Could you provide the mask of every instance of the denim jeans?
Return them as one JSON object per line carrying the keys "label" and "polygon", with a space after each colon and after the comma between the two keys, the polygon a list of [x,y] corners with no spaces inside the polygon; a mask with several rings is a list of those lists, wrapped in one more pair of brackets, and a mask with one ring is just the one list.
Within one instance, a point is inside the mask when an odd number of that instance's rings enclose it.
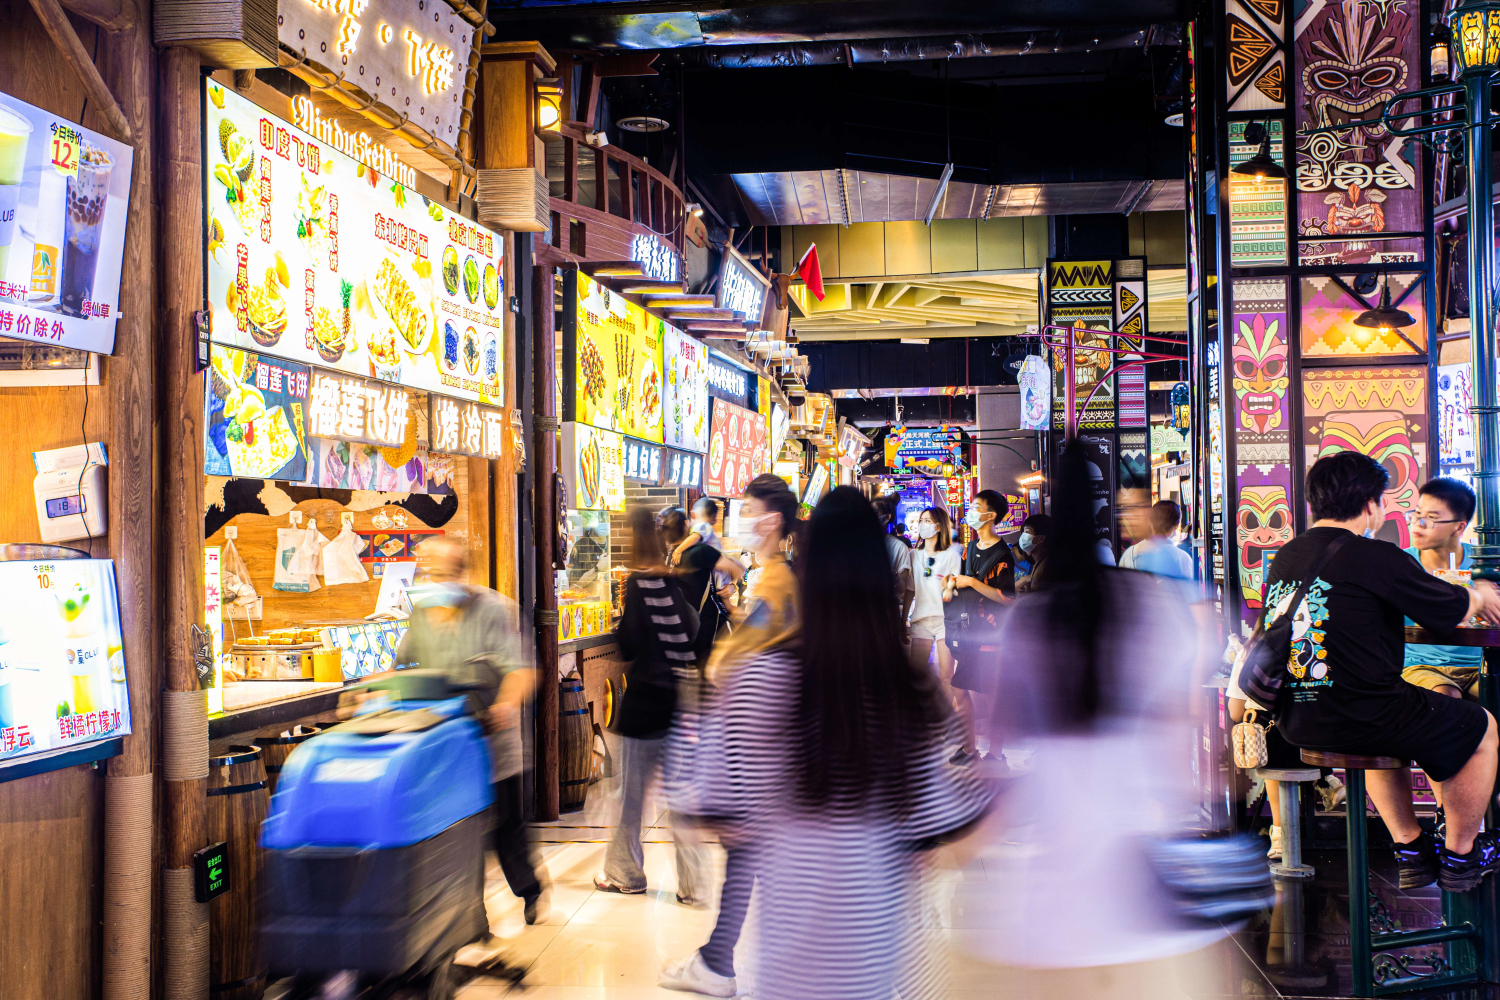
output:
{"label": "denim jeans", "polygon": [[[622,736],[620,757],[621,787],[621,814],[605,858],[604,875],[609,881],[628,889],[644,889],[647,883],[643,867],[643,851],[640,837],[645,797],[653,777],[659,772],[666,745],[665,738],[641,739]],[[678,824],[669,816],[675,847],[679,897],[697,899],[700,895],[701,850],[695,838],[679,828]]]}

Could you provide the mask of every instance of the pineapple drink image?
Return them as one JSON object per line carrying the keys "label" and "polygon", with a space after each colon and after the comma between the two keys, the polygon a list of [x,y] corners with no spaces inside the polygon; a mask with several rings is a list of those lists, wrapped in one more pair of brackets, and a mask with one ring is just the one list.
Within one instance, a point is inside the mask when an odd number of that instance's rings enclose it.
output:
{"label": "pineapple drink image", "polygon": [[97,630],[98,615],[89,608],[94,596],[86,582],[78,581],[61,587],[54,594],[58,614],[62,618],[65,641],[64,661],[72,680],[71,699],[72,714],[78,715],[96,711],[101,707],[95,685],[95,676],[99,668],[104,667],[106,649],[103,634]]}

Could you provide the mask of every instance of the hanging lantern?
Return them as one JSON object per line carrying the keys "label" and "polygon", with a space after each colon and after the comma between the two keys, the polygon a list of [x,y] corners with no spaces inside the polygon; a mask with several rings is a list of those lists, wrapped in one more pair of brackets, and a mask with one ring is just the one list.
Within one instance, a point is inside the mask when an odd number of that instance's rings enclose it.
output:
{"label": "hanging lantern", "polygon": [[1500,3],[1480,1],[1463,3],[1449,14],[1448,25],[1452,41],[1450,53],[1452,67],[1456,79],[1461,79],[1470,73],[1491,74],[1500,68]]}

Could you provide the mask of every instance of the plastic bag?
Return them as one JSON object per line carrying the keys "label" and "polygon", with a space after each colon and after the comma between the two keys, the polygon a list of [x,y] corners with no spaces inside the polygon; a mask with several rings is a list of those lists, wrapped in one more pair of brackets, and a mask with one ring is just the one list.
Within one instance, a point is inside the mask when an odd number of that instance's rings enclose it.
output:
{"label": "plastic bag", "polygon": [[362,583],[369,581],[369,576],[358,557],[358,538],[353,531],[352,524],[345,524],[336,538],[322,547],[321,554],[324,583],[329,586],[352,583]]}
{"label": "plastic bag", "polygon": [[248,568],[239,553],[232,539],[226,539],[220,556],[221,592],[226,606],[248,607],[254,603],[258,596],[251,580]]}
{"label": "plastic bag", "polygon": [[313,523],[306,528],[282,528],[277,530],[277,545],[275,571],[273,585],[276,590],[291,592],[312,592],[322,588],[315,572],[319,558],[318,540],[322,537]]}

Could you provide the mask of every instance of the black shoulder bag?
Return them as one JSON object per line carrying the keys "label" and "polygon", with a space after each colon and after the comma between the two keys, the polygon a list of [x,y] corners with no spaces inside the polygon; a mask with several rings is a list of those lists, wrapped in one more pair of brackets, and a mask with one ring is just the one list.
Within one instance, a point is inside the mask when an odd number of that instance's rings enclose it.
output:
{"label": "black shoulder bag", "polygon": [[1318,577],[1351,534],[1340,534],[1327,544],[1304,576],[1285,613],[1271,621],[1270,616],[1275,610],[1266,603],[1261,619],[1246,645],[1244,666],[1240,676],[1240,686],[1249,698],[1274,715],[1288,679],[1291,648],[1292,620],[1306,596],[1312,581]]}

